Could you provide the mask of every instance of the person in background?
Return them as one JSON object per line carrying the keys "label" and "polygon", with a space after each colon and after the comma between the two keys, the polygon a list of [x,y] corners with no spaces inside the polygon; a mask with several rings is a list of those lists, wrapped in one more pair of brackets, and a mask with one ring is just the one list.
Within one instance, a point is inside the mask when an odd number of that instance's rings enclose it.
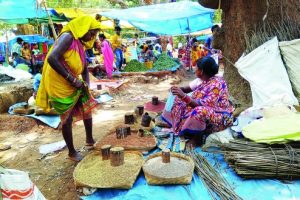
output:
{"label": "person in background", "polygon": [[134,36],[133,44],[135,48],[139,48],[138,47],[141,43],[141,42],[137,33],[135,33]]}
{"label": "person in background", "polygon": [[18,37],[15,44],[13,45],[11,51],[11,55],[13,55],[13,53],[17,53],[19,57],[20,55],[21,57],[21,51],[23,40],[22,38]]}
{"label": "person in background", "polygon": [[48,112],[52,106],[60,116],[62,125],[62,134],[69,151],[68,155],[69,159],[77,162],[84,158],[74,149],[72,129],[73,116],[76,121],[83,119],[86,135],[86,146],[93,146],[95,142],[93,138],[92,124],[92,114],[91,110],[97,106],[97,101],[92,98],[89,89],[89,74],[85,58],[85,49],[89,49],[93,47],[97,35],[100,29],[101,24],[92,17],[88,16],[81,16],[83,17],[78,17],[69,22],[63,29],[57,40],[48,53],[43,69],[42,77],[36,99],[36,105]]}
{"label": "person in background", "polygon": [[121,29],[118,25],[115,29],[116,34],[112,36],[111,41],[112,46],[114,53],[116,57],[116,66],[118,70],[121,70],[123,61],[122,45],[121,30]]}
{"label": "person in background", "polygon": [[157,42],[154,46],[154,49],[157,49],[160,53],[161,55],[162,51],[162,47],[160,43],[161,43],[160,39],[159,38]]}
{"label": "person in background", "polygon": [[201,79],[202,82],[192,91],[191,97],[186,94],[191,91],[192,87],[186,90],[176,86],[171,88],[172,94],[176,96],[175,101],[170,111],[165,110],[162,115],[162,119],[168,123],[172,128],[175,135],[184,136],[191,136],[202,135],[204,132],[207,133],[217,132],[223,130],[232,125],[233,121],[232,112],[233,114],[234,109],[229,100],[229,95],[227,85],[223,78],[215,75],[218,73],[218,66],[212,57],[204,57],[197,61],[196,77]]}
{"label": "person in background", "polygon": [[167,48],[166,46],[167,54],[168,56],[173,57],[172,52],[173,52],[173,48],[169,41],[167,41]]}
{"label": "person in background", "polygon": [[155,50],[154,48],[153,53],[156,59],[158,59],[158,58],[161,54],[159,46],[155,46]]}
{"label": "person in background", "polygon": [[37,43],[35,43],[33,44],[32,55],[36,55],[35,56],[41,53],[40,52],[40,51]]}
{"label": "person in background", "polygon": [[215,52],[211,52],[213,51],[212,43],[215,36],[218,31],[219,33],[220,27],[217,25],[215,25],[211,27],[211,29],[212,35],[207,38],[204,45],[204,49],[208,51],[207,54],[209,56],[213,54]]}
{"label": "person in background", "polygon": [[183,63],[185,68],[190,68],[192,63],[191,62],[191,49],[194,43],[198,41],[196,40],[198,39],[194,38],[189,41],[189,36],[187,36],[187,46],[186,44],[185,54],[182,60]]}
{"label": "person in background", "polygon": [[25,42],[24,41],[23,46],[21,49],[21,55],[29,64],[31,61],[31,51],[29,45],[29,43]]}
{"label": "person in background", "polygon": [[153,51],[153,46],[151,45],[149,45],[145,53],[145,60],[149,61],[153,61],[155,57]]}
{"label": "person in background", "polygon": [[108,78],[112,78],[113,66],[114,56],[113,51],[111,47],[111,45],[107,39],[106,41],[106,38],[104,34],[99,34],[99,39],[101,43],[101,52],[103,56],[104,64]]}

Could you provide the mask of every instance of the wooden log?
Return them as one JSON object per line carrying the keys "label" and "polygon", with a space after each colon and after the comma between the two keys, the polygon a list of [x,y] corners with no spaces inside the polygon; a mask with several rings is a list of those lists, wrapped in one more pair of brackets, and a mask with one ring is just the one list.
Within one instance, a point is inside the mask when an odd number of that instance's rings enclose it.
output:
{"label": "wooden log", "polygon": [[127,137],[128,127],[120,127],[116,128],[116,138],[119,139],[125,139],[123,138]]}
{"label": "wooden log", "polygon": [[134,124],[134,115],[131,113],[126,113],[125,116],[125,124]]}
{"label": "wooden log", "polygon": [[152,119],[147,112],[143,115],[141,123],[141,125],[145,127],[149,127],[150,125],[150,123]]}
{"label": "wooden log", "polygon": [[154,96],[152,98],[152,104],[154,105],[158,105],[159,101],[158,103],[158,97]]}
{"label": "wooden log", "polygon": [[110,149],[110,160],[111,166],[119,166],[123,164],[124,164],[124,148],[122,147],[115,147]]}
{"label": "wooden log", "polygon": [[110,153],[111,145],[103,145],[102,147],[101,145],[101,150],[102,160],[109,160],[110,156]]}
{"label": "wooden log", "polygon": [[126,126],[128,127],[125,127],[126,131],[126,135],[129,136],[127,135],[131,135],[131,130],[130,126]]}
{"label": "wooden log", "polygon": [[102,90],[102,85],[100,84],[97,85],[97,90]]}
{"label": "wooden log", "polygon": [[136,108],[136,114],[141,116],[142,114],[143,116],[144,110],[144,106],[140,105],[139,104]]}
{"label": "wooden log", "polygon": [[170,163],[170,150],[168,149],[164,149],[162,152],[162,162],[165,163]]}
{"label": "wooden log", "polygon": [[139,129],[138,134],[139,137],[144,137],[144,130],[143,129]]}

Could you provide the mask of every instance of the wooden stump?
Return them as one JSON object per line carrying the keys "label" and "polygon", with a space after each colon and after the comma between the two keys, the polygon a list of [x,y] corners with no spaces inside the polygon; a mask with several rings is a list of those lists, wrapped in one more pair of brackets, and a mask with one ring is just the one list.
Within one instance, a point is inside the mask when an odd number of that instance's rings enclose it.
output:
{"label": "wooden stump", "polygon": [[150,123],[152,119],[149,115],[148,113],[145,113],[142,118],[141,125],[145,127],[149,127],[150,125]]}
{"label": "wooden stump", "polygon": [[126,135],[131,135],[131,130],[130,126],[126,126],[128,127],[125,127],[126,131]]}
{"label": "wooden stump", "polygon": [[100,84],[98,85],[97,86],[97,90],[102,90],[102,85]]}
{"label": "wooden stump", "polygon": [[139,137],[144,137],[144,130],[143,129],[139,129],[138,134]]}
{"label": "wooden stump", "polygon": [[152,104],[154,105],[158,105],[159,104],[158,99],[158,97],[154,96],[152,98]]}
{"label": "wooden stump", "polygon": [[103,145],[102,147],[101,145],[101,150],[102,160],[109,160],[110,156],[110,153],[111,145]]}
{"label": "wooden stump", "polygon": [[125,116],[125,124],[134,124],[134,115],[131,113],[126,113]]}
{"label": "wooden stump", "polygon": [[168,149],[164,149],[162,152],[162,162],[165,163],[170,163],[170,150]]}
{"label": "wooden stump", "polygon": [[141,116],[142,114],[143,116],[144,110],[144,106],[140,105],[136,107],[136,114]]}
{"label": "wooden stump", "polygon": [[110,149],[110,160],[111,166],[119,166],[123,164],[124,164],[124,148],[122,147],[115,147]]}
{"label": "wooden stump", "polygon": [[[126,137],[127,137],[128,131],[128,127],[119,127],[117,128],[116,129],[116,138],[118,139],[122,139]],[[129,130],[130,132],[130,128],[129,126]]]}

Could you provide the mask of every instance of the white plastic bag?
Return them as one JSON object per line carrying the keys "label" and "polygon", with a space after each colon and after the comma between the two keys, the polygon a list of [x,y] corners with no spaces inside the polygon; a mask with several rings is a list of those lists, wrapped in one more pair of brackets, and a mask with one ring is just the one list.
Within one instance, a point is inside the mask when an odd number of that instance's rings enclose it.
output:
{"label": "white plastic bag", "polygon": [[39,190],[31,181],[28,175],[28,173],[22,171],[11,169],[4,169],[4,174],[0,174],[0,186],[3,200],[17,199],[28,200],[46,200],[45,198]]}
{"label": "white plastic bag", "polygon": [[286,68],[295,93],[298,98],[300,98],[300,39],[296,39],[296,40],[280,42],[279,45],[283,59],[285,63]]}
{"label": "white plastic bag", "polygon": [[278,43],[277,36],[264,44],[257,48],[247,55],[240,58],[235,64],[237,68],[242,77],[246,79],[250,83],[252,94],[253,102],[253,106],[258,107],[278,105],[298,105],[298,102],[292,90],[291,84],[286,70],[281,59]]}

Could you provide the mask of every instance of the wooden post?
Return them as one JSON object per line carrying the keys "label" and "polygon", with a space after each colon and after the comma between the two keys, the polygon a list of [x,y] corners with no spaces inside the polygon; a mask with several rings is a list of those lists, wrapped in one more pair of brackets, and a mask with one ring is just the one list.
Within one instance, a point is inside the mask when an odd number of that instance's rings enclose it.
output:
{"label": "wooden post", "polygon": [[[125,139],[123,138],[127,137],[128,128],[126,127],[119,127],[117,128],[116,129],[116,138],[119,139]],[[129,130],[130,132],[130,129]]]}
{"label": "wooden post", "polygon": [[154,96],[152,98],[152,104],[154,105],[158,105],[159,101],[158,103],[158,97]]}
{"label": "wooden post", "polygon": [[165,163],[170,163],[170,150],[168,149],[164,149],[162,152],[162,162]]}
{"label": "wooden post", "polygon": [[139,129],[138,134],[139,137],[144,137],[144,130],[143,129]]}
{"label": "wooden post", "polygon": [[125,116],[125,124],[134,124],[134,115],[131,113],[126,113]]}
{"label": "wooden post", "polygon": [[110,149],[110,160],[111,166],[119,166],[123,164],[124,164],[124,148],[122,147],[115,147]]}
{"label": "wooden post", "polygon": [[143,115],[141,123],[141,125],[145,127],[149,127],[152,119],[147,112]]}
{"label": "wooden post", "polygon": [[111,145],[103,145],[102,147],[101,145],[101,150],[102,160],[109,160],[110,156],[110,151]]}
{"label": "wooden post", "polygon": [[43,0],[42,2],[44,6],[46,12],[48,16],[49,22],[49,24],[51,28],[53,35],[53,36],[56,41],[57,37],[57,36],[54,26],[52,19],[48,11],[47,4],[46,5],[46,0]]}
{"label": "wooden post", "polygon": [[126,131],[126,135],[131,135],[131,130],[130,126],[126,126],[128,127],[125,127]]}
{"label": "wooden post", "polygon": [[97,90],[102,90],[102,85],[100,84],[97,85]]}
{"label": "wooden post", "polygon": [[144,111],[144,106],[140,105],[136,107],[137,109],[137,114],[139,115],[143,115]]}

